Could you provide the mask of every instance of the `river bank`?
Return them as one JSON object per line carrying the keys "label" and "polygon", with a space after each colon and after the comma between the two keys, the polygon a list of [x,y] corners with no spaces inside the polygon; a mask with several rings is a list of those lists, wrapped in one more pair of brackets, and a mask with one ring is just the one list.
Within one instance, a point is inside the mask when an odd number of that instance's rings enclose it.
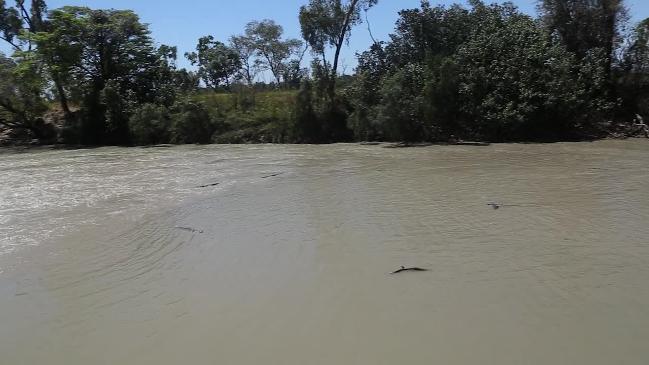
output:
{"label": "river bank", "polygon": [[[363,146],[378,146],[392,148],[424,147],[441,146],[488,146],[492,144],[543,144],[566,143],[576,143],[606,141],[648,140],[649,138],[642,135],[644,132],[628,134],[615,134],[608,137],[566,141],[548,141],[504,142],[494,143],[486,141],[466,141],[458,140],[427,142],[414,142],[374,141],[342,142],[337,144],[357,144]],[[93,149],[110,147],[112,146],[106,146],[77,145],[61,143],[42,143],[37,140],[29,140],[17,141],[5,140],[4,142],[0,141],[0,151],[28,151],[51,150],[68,150]],[[284,143],[271,143],[259,141],[252,141],[245,143],[219,143],[205,144],[202,146],[217,145],[265,145],[267,144],[291,146],[300,144]],[[184,146],[181,144],[161,144],[159,145],[135,146],[119,146],[123,148],[166,148]],[[338,143],[331,143],[332,146]]]}

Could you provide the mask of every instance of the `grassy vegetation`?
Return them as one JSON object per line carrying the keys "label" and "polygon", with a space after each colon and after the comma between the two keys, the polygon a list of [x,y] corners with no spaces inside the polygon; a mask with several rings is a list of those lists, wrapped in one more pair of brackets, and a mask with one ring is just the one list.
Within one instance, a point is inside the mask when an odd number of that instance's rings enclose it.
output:
{"label": "grassy vegetation", "polygon": [[222,93],[204,92],[192,96],[191,100],[202,104],[208,109],[211,115],[215,115],[223,124],[219,131],[212,136],[212,141],[216,143],[280,143],[289,141],[293,132],[294,123],[292,117],[297,91],[293,90],[261,91],[247,90],[243,89],[233,93]]}

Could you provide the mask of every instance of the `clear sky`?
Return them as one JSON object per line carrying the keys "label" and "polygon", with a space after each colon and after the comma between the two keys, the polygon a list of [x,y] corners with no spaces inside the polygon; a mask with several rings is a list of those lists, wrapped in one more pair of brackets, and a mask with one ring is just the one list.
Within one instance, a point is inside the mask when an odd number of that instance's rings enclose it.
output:
{"label": "clear sky", "polygon": [[[225,42],[230,36],[241,32],[248,21],[269,18],[285,27],[285,34],[291,37],[300,38],[298,16],[299,6],[306,4],[308,0],[191,0],[184,1],[171,0],[48,0],[48,4],[51,9],[66,5],[79,5],[97,8],[131,9],[137,12],[143,21],[149,23],[155,40],[159,43],[179,46],[179,56],[194,49],[198,37],[210,34]],[[370,11],[369,17],[375,39],[384,40],[391,31],[401,9],[418,7],[420,0],[379,0],[378,5]],[[350,44],[341,57],[348,73],[355,65],[355,52],[367,49],[371,43],[367,28],[363,24],[354,30]],[[633,19],[637,21],[649,17],[649,0],[627,0]],[[531,14],[535,13],[536,0],[514,0],[521,10]],[[431,4],[450,4],[456,2],[464,3],[464,1],[450,0],[437,1],[431,0]],[[181,61],[180,66],[187,66],[187,62]],[[3,44],[1,49],[8,50]]]}

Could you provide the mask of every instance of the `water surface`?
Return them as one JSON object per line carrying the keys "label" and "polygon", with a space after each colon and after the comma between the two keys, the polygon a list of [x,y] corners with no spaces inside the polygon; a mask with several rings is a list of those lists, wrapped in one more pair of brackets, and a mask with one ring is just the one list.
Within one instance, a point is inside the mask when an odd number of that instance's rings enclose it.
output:
{"label": "water surface", "polygon": [[[438,364],[647,364],[649,347],[649,143],[641,140],[548,145],[440,146],[404,149],[349,145],[317,146],[220,146],[131,149],[109,148],[69,151],[0,152],[0,359],[2,364],[380,364],[411,363]],[[428,268],[429,272],[388,275],[402,265]],[[503,203],[500,209],[489,208],[488,202]]]}

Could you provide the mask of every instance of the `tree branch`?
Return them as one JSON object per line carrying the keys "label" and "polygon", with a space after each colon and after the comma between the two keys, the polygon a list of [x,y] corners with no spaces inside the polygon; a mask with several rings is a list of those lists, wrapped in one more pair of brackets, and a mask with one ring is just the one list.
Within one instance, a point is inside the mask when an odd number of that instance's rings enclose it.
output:
{"label": "tree branch", "polygon": [[373,43],[376,44],[378,43],[374,37],[372,32],[371,29],[371,25],[369,21],[368,15],[368,11],[366,9],[365,12],[365,18],[367,26],[368,31],[371,39],[372,39]]}
{"label": "tree branch", "polygon": [[29,27],[30,31],[34,32],[35,31],[34,28],[31,18],[29,15],[29,13],[24,6],[24,2],[16,2],[18,3],[21,10],[21,15],[22,17]]}
{"label": "tree branch", "polygon": [[12,41],[5,37],[4,36],[0,36],[0,40],[2,40],[4,41],[13,47],[17,51],[21,51],[22,49]]}
{"label": "tree branch", "polygon": [[310,47],[308,43],[309,42],[305,42],[305,47],[303,51],[302,51],[298,60],[299,64],[301,65],[302,62],[306,53]]}
{"label": "tree branch", "polygon": [[349,31],[354,13],[359,0],[352,0],[347,11],[343,25],[336,44],[336,49],[333,68],[332,70],[334,79],[337,75],[336,74],[338,66],[338,62],[339,56],[347,34]]}

